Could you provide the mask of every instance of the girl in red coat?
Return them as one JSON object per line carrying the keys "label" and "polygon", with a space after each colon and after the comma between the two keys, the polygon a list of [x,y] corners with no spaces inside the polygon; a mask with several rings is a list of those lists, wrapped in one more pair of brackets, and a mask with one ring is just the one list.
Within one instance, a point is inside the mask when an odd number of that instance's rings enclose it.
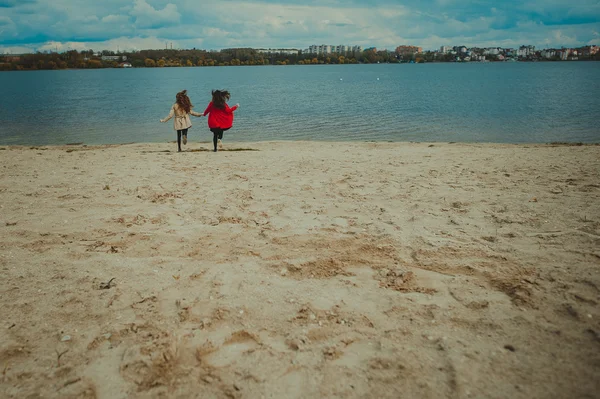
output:
{"label": "girl in red coat", "polygon": [[212,90],[212,100],[204,112],[203,116],[209,115],[208,120],[208,125],[211,132],[213,132],[213,136],[214,152],[217,152],[217,146],[222,150],[222,144],[223,132],[230,129],[232,126],[234,117],[233,112],[239,107],[239,103],[230,108],[226,102],[226,101],[230,99],[230,92],[223,90]]}

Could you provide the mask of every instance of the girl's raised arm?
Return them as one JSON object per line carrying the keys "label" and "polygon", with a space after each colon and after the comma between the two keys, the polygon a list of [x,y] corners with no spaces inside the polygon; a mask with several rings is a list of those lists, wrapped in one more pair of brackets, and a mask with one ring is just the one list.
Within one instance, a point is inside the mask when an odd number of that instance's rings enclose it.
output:
{"label": "girl's raised arm", "polygon": [[211,110],[213,105],[212,100],[208,105],[206,109],[203,114],[203,116],[206,116]]}
{"label": "girl's raised arm", "polygon": [[162,121],[162,123],[166,122],[171,119],[174,115],[174,107],[172,107],[170,111],[168,116],[165,118],[160,120],[161,123]]}

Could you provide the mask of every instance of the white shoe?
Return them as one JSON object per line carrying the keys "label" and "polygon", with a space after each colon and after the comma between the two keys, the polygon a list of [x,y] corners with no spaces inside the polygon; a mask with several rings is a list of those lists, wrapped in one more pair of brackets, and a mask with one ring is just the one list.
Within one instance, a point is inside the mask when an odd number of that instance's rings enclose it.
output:
{"label": "white shoe", "polygon": [[221,139],[218,139],[218,147],[221,151],[223,148],[223,147]]}

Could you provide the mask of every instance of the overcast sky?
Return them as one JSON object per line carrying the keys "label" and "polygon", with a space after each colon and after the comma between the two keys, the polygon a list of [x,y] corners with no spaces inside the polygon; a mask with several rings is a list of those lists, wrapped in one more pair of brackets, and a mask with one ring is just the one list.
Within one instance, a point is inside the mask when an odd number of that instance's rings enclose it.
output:
{"label": "overcast sky", "polygon": [[265,1],[191,0],[0,0],[0,53],[18,53],[49,50],[85,49],[132,50],[164,48],[167,42],[175,48],[218,49],[236,47],[306,48],[312,44],[343,44],[392,49],[401,44],[417,45],[427,49],[436,49],[443,45],[490,46],[514,47],[530,43],[539,47],[572,47],[593,44],[600,45],[600,0],[410,0],[402,1],[380,0]]}

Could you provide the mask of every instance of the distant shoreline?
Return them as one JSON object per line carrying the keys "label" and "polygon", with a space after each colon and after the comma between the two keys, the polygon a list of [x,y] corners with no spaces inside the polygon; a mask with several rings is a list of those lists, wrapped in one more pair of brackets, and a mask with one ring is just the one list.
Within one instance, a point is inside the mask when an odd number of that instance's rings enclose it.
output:
{"label": "distant shoreline", "polygon": [[109,67],[87,68],[65,68],[43,69],[20,69],[4,70],[0,69],[0,72],[25,72],[48,71],[61,71],[84,70],[122,69],[158,69],[181,68],[212,68],[235,67],[263,67],[274,66],[278,67],[289,66],[335,66],[344,65],[348,66],[365,65],[396,65],[419,64],[501,64],[528,63],[542,63],[544,64],[561,63],[600,62],[600,60],[585,59],[583,60],[532,60],[510,61],[444,61],[422,62],[396,62],[374,63],[337,64],[329,64],[325,63],[313,64],[287,64],[277,65],[273,64],[259,65],[225,65],[203,66],[175,66],[153,67],[140,66],[134,67]]}
{"label": "distant shoreline", "polygon": [[264,51],[251,48],[231,48],[218,51],[197,49],[158,49],[127,52],[116,52],[105,50],[101,52],[70,50],[62,53],[50,52],[27,54],[7,54],[0,56],[0,70],[53,69],[80,69],[149,67],[238,66],[267,65],[376,64],[383,63],[435,63],[458,62],[527,62],[600,60],[600,53],[597,46],[587,46],[569,49],[550,49],[536,50],[534,46],[522,46],[517,49],[507,48],[469,48],[465,46],[443,47],[438,51],[422,51],[422,48],[414,46],[398,46],[395,51],[357,48],[334,49],[329,47],[325,49],[289,50],[284,49]]}

